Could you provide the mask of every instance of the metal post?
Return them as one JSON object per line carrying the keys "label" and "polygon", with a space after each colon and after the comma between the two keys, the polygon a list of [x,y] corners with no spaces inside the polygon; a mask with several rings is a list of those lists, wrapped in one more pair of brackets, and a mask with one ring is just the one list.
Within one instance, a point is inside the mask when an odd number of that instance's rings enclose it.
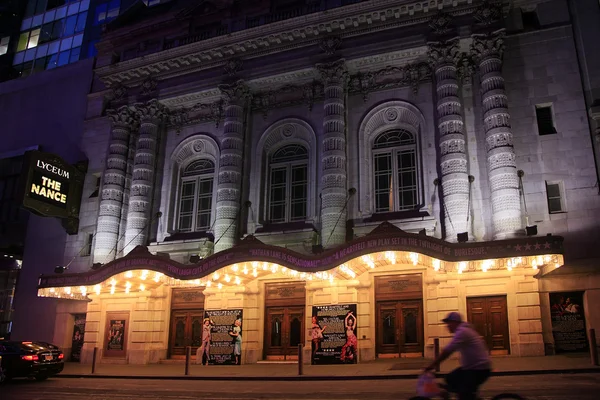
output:
{"label": "metal post", "polygon": [[594,330],[593,328],[589,330],[589,337],[590,347],[591,361],[593,366],[598,366],[599,364],[598,354],[597,341],[596,343],[595,328]]}
{"label": "metal post", "polygon": [[96,370],[97,354],[98,348],[96,347],[94,347],[93,352],[92,364],[92,368],[91,373],[94,374]]}
{"label": "metal post", "polygon": [[185,369],[185,374],[186,376],[189,375],[190,364],[191,356],[191,346],[187,346],[186,349]]}
{"label": "metal post", "polygon": [[298,344],[298,375],[303,375],[303,346],[302,344]]}
{"label": "metal post", "polygon": [[[439,338],[434,338],[434,358],[436,358],[436,360],[440,353],[440,349]],[[440,371],[440,367],[439,363],[436,367],[436,372],[438,372]]]}

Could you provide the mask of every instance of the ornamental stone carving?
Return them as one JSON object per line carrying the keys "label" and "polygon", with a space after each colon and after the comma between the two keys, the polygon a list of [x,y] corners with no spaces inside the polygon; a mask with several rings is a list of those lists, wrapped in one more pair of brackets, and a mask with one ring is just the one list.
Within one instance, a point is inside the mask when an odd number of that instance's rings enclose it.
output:
{"label": "ornamental stone carving", "polygon": [[234,58],[227,60],[224,66],[224,71],[228,76],[233,77],[242,69],[243,62],[241,59],[237,58]]}
{"label": "ornamental stone carving", "polygon": [[325,85],[340,83],[345,84],[349,76],[348,73],[345,61],[344,59],[342,59],[329,63],[320,63],[315,66],[317,70],[321,76],[322,80]]}
{"label": "ornamental stone carving", "polygon": [[501,59],[503,58],[505,37],[505,30],[502,29],[494,32],[489,35],[473,35],[473,42],[471,46],[471,51],[474,57],[475,63],[480,63],[488,58],[496,58]]}
{"label": "ornamental stone carving", "polygon": [[475,10],[473,14],[473,18],[477,21],[478,24],[486,26],[491,25],[501,20],[502,15],[502,7],[501,3],[484,0]]}
{"label": "ornamental stone carving", "polygon": [[440,11],[433,17],[430,19],[429,26],[434,34],[439,35],[443,35],[451,32],[452,28],[451,24],[452,20],[452,16],[446,13]]}
{"label": "ornamental stone carving", "polygon": [[147,78],[142,82],[140,91],[142,95],[148,95],[152,94],[156,90],[158,83],[158,81],[151,76]]}
{"label": "ornamental stone carving", "polygon": [[334,55],[341,46],[342,42],[342,39],[338,36],[330,36],[323,39],[319,42],[320,49],[325,53],[328,55]]}
{"label": "ornamental stone carving", "polygon": [[154,98],[146,103],[136,103],[134,107],[138,117],[141,123],[150,123],[158,125],[162,124],[163,121],[167,120],[169,116],[169,109]]}
{"label": "ornamental stone carving", "polygon": [[428,60],[432,68],[436,68],[442,65],[450,64],[455,65],[460,58],[459,39],[455,38],[445,42],[429,42]]}
{"label": "ornamental stone carving", "polygon": [[231,103],[244,102],[247,100],[251,100],[252,96],[250,90],[243,80],[239,80],[232,84],[222,84],[218,86],[219,91],[220,91],[227,106]]}
{"label": "ornamental stone carving", "polygon": [[112,109],[107,110],[106,114],[112,122],[113,126],[117,126],[130,129],[134,127],[137,122],[137,117],[134,111],[128,106],[122,106],[116,110]]}

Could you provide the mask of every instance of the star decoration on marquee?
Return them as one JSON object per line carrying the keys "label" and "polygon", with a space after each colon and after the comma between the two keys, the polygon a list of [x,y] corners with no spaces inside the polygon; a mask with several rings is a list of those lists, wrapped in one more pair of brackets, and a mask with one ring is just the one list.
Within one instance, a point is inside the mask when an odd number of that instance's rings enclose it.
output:
{"label": "star decoration on marquee", "polygon": [[520,251],[522,246],[519,244],[514,246],[515,250]]}
{"label": "star decoration on marquee", "polygon": [[551,244],[550,243],[546,241],[544,244],[544,248],[546,249],[550,249],[551,248]]}
{"label": "star decoration on marquee", "polygon": [[531,250],[531,244],[528,243],[525,247],[526,250]]}

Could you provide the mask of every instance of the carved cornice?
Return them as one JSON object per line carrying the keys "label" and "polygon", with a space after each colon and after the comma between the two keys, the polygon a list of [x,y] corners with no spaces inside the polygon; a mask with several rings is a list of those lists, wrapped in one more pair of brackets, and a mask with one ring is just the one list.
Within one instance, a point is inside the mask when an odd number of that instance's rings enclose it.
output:
{"label": "carved cornice", "polygon": [[178,134],[183,126],[195,123],[211,121],[214,121],[217,129],[224,117],[224,100],[219,100],[211,103],[197,103],[188,107],[180,107],[172,110],[169,114],[168,124],[176,129]]}
{"label": "carved cornice", "polygon": [[341,59],[330,63],[320,63],[315,65],[315,67],[320,74],[321,78],[325,85],[334,84],[346,84],[348,77],[348,72],[345,60]]}
{"label": "carved cornice", "polygon": [[267,91],[256,93],[252,99],[252,110],[262,112],[265,118],[270,110],[278,108],[302,104],[306,105],[310,111],[316,101],[324,97],[324,87],[321,82],[314,80],[306,84],[286,85],[274,90]]}
{"label": "carved cornice", "polygon": [[394,88],[410,86],[415,94],[417,93],[420,84],[431,80],[431,70],[428,64],[424,62],[417,62],[400,67],[390,66],[377,71],[364,73],[360,72],[354,75],[349,78],[348,89],[351,94],[359,93],[363,95],[363,99],[367,99],[368,94],[372,92]]}
{"label": "carved cornice", "polygon": [[226,104],[235,103],[243,103],[247,100],[249,100],[252,98],[252,94],[249,88],[243,80],[239,80],[232,84],[224,84],[218,85],[218,88],[221,93]]}
{"label": "carved cornice", "polygon": [[138,121],[138,117],[134,109],[127,105],[117,108],[119,109],[108,109],[106,112],[114,127],[118,127],[128,129],[134,129],[136,126]]}
{"label": "carved cornice", "polygon": [[455,0],[449,3],[435,0],[435,8],[430,0],[417,0],[398,5],[398,0],[382,0],[377,2],[363,2],[287,20],[284,25],[277,23],[265,25],[159,52],[97,69],[96,73],[108,88],[118,83],[141,81],[149,75],[159,76],[163,79],[184,74],[188,71],[196,71],[223,65],[223,59],[227,57],[259,57],[278,52],[318,44],[318,39],[325,31],[343,38],[426,22],[432,12],[444,11],[449,14],[466,14],[475,8],[471,0]]}
{"label": "carved cornice", "polygon": [[141,122],[152,122],[157,124],[161,124],[164,121],[169,117],[169,109],[155,99],[153,99],[145,103],[137,103],[133,106],[137,115]]}
{"label": "carved cornice", "polygon": [[446,64],[456,64],[460,56],[460,41],[458,37],[444,42],[432,42],[428,43],[429,47],[428,57],[429,63],[433,68]]}
{"label": "carved cornice", "polygon": [[498,58],[502,59],[504,51],[505,34],[505,30],[502,29],[487,35],[473,35],[473,42],[471,45],[471,51],[476,62],[480,63],[488,58]]}

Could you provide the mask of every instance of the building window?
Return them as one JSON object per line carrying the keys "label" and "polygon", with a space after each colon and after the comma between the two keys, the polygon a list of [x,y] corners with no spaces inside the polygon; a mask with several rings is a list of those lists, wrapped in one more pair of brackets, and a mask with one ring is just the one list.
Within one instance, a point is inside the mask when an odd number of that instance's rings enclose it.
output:
{"label": "building window", "polygon": [[94,234],[92,233],[88,233],[86,234],[85,235],[85,241],[82,249],[81,250],[80,256],[83,257],[87,257],[91,255],[92,253],[92,249]]}
{"label": "building window", "polygon": [[417,164],[416,143],[415,137],[408,131],[401,129],[382,133],[375,140],[373,146],[375,194],[375,213],[411,210],[418,206]]}
{"label": "building window", "polygon": [[33,48],[37,46],[39,39],[41,30],[40,28],[30,31],[21,33],[17,47],[17,51],[24,51],[22,50]]}
{"label": "building window", "polygon": [[182,176],[179,205],[179,211],[178,226],[180,232],[205,231],[209,230],[211,226],[211,220],[213,193],[213,187],[215,167],[214,163],[210,160],[202,159],[190,163],[184,170]]}
{"label": "building window", "polygon": [[539,135],[548,135],[557,133],[556,129],[554,125],[552,105],[550,104],[545,104],[543,105],[536,105],[536,117],[538,128]]}
{"label": "building window", "polygon": [[308,152],[306,148],[300,145],[288,145],[276,151],[271,157],[269,161],[269,215],[268,220],[273,223],[304,221],[307,215],[308,185]]}
{"label": "building window", "polygon": [[0,39],[0,56],[6,54],[8,51],[8,46],[10,38],[11,37],[7,36]]}
{"label": "building window", "polygon": [[95,10],[95,14],[94,23],[97,24],[102,24],[107,23],[119,15],[121,0],[114,0],[97,6]]}
{"label": "building window", "polygon": [[94,189],[89,197],[89,198],[93,198],[98,197],[99,193],[100,185],[101,181],[101,177],[98,175],[94,175],[95,185]]}
{"label": "building window", "polygon": [[546,181],[546,189],[548,205],[548,209],[550,214],[557,213],[566,212],[566,209],[564,199],[564,190],[562,182],[550,182]]}

